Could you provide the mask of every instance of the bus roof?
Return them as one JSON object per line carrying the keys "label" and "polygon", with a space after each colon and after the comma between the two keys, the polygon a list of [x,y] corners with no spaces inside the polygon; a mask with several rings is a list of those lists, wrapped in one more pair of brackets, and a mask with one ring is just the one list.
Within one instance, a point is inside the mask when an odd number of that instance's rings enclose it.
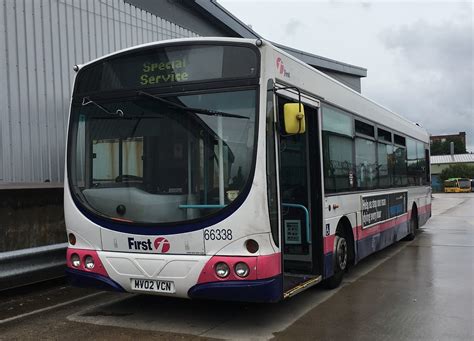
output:
{"label": "bus roof", "polygon": [[[298,64],[310,70],[320,79],[318,80],[326,85],[320,88],[321,94],[325,99],[337,104],[346,109],[360,115],[362,117],[384,125],[393,130],[421,140],[429,144],[429,135],[427,131],[419,125],[394,112],[359,93],[333,78],[307,64],[268,41],[263,40],[265,48],[270,48],[292,60]],[[255,44],[256,39],[217,37],[196,37],[192,38],[186,38],[165,40],[138,45],[120,50],[103,56],[82,65],[78,65],[79,69],[85,66],[116,55],[129,51],[146,47],[165,45],[170,43],[211,42],[243,42]]]}
{"label": "bus roof", "polygon": [[238,38],[216,37],[195,37],[191,38],[180,38],[163,40],[147,43],[137,45],[119,50],[113,52],[99,57],[86,63],[82,64],[78,64],[79,68],[95,63],[99,61],[125,52],[143,48],[146,47],[165,45],[171,43],[181,43],[179,42],[187,43],[200,41],[203,42],[244,42],[248,43],[255,44],[256,39]]}
{"label": "bus roof", "polygon": [[313,75],[317,75],[322,86],[318,87],[318,95],[322,96],[326,100],[342,107],[349,111],[369,120],[386,126],[392,130],[397,131],[402,134],[410,136],[429,143],[429,134],[423,127],[396,113],[365,96],[326,74],[312,67],[283,50],[273,46],[274,50],[312,71]]}

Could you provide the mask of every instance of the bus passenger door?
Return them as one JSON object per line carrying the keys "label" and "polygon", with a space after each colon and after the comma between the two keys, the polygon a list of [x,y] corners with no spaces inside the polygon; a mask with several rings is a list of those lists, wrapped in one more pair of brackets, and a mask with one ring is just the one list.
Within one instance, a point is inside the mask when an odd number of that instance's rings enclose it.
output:
{"label": "bus passenger door", "polygon": [[[315,151],[319,156],[319,145],[312,142],[317,131],[317,109],[305,105],[305,116],[306,132],[302,134],[286,135],[283,126],[283,105],[291,101],[278,96],[278,107],[280,127],[279,160],[279,181],[281,208],[281,217],[283,264],[285,297],[291,296],[292,292],[296,293],[307,287],[310,280],[315,284],[320,280],[320,265],[317,256],[319,252],[314,248],[319,246],[318,240],[313,240],[317,234],[313,230],[315,226],[320,226],[318,217],[314,215],[319,213],[317,207],[321,194],[316,190],[321,188],[320,183],[321,177],[314,173],[316,166],[313,160]],[[315,187],[316,191],[310,189]]]}

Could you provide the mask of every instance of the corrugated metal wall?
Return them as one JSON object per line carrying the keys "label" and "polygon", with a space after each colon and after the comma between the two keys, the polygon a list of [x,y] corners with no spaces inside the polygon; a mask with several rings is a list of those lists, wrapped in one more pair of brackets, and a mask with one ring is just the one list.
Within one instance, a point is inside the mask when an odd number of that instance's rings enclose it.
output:
{"label": "corrugated metal wall", "polygon": [[63,180],[64,151],[68,110],[73,76],[72,65],[86,62],[105,54],[131,46],[147,42],[172,38],[196,36],[197,34],[128,4],[120,0],[0,0],[0,141],[0,181],[9,182],[59,182]]}

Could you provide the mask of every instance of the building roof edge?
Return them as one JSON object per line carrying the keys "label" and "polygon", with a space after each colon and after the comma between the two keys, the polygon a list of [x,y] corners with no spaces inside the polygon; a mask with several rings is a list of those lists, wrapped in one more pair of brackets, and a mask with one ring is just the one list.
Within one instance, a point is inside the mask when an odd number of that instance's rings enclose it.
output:
{"label": "building roof edge", "polygon": [[[264,38],[222,6],[215,0],[194,0],[194,4],[207,13],[212,17],[216,19],[223,25],[243,38],[260,38],[264,39]],[[316,67],[360,77],[367,77],[367,69],[361,67],[313,54],[280,44],[272,42],[272,44],[293,55],[297,58],[310,65]]]}

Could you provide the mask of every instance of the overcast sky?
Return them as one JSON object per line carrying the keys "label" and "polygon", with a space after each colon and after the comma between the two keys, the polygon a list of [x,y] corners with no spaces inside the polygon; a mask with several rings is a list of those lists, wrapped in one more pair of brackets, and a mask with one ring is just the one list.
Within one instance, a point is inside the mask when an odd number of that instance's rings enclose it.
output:
{"label": "overcast sky", "polygon": [[468,151],[474,152],[474,84],[473,72],[474,58],[473,5],[471,1],[448,1],[442,2],[426,1],[353,1],[315,0],[311,1],[231,0],[218,0],[219,3],[265,38],[292,47],[312,53],[367,68],[368,76],[362,79],[362,94],[423,126],[432,134],[445,134],[466,131]]}

